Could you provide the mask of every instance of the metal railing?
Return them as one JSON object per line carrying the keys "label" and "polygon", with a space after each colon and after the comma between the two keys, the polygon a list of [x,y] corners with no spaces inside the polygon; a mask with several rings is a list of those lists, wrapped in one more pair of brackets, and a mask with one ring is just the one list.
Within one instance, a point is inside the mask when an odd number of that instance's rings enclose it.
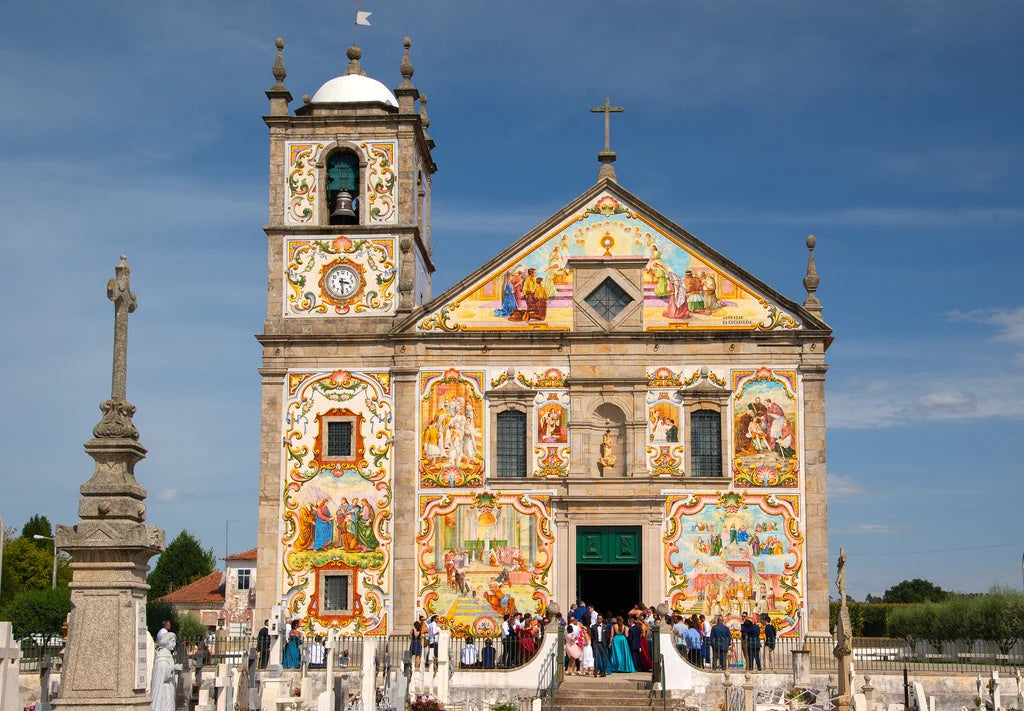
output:
{"label": "metal railing", "polygon": [[[463,664],[462,650],[465,645],[467,638],[453,636],[451,644],[455,654],[454,660],[459,670],[515,669],[523,666],[531,661],[543,644],[544,638],[544,630],[542,626],[539,637],[534,641],[532,653],[528,643],[524,644],[520,639],[511,637],[506,640],[499,638],[468,638],[477,648],[477,656],[478,662],[470,666]],[[488,659],[492,654],[483,652],[488,646],[488,640],[493,651],[494,664],[489,666],[485,661],[485,655]]]}
{"label": "metal railing", "polygon": [[19,672],[39,671],[44,657],[51,657],[51,671],[56,672],[60,671],[63,659],[64,639],[54,639],[43,643],[27,637],[19,642],[21,653],[19,661]]}
{"label": "metal railing", "polygon": [[538,673],[538,684],[536,696],[541,699],[542,708],[546,708],[550,711],[554,711],[555,703],[555,692],[559,686],[562,679],[564,648],[564,637],[559,635],[560,639],[550,654],[545,657]]}

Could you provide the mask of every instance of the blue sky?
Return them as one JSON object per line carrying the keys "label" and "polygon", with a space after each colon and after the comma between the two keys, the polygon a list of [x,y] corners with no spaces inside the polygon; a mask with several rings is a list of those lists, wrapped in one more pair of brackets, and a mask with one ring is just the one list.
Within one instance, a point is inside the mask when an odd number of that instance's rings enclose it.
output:
{"label": "blue sky", "polygon": [[[1024,300],[1016,279],[1024,258],[1024,101],[1024,5],[1015,1],[894,0],[847,3],[828,1],[475,2],[471,0],[363,0],[374,25],[360,30],[364,70],[394,88],[400,81],[401,37],[413,36],[414,85],[427,95],[438,170],[433,188],[436,295],[595,182],[602,120],[586,111],[608,96],[627,111],[612,117],[619,183],[790,298],[802,300],[806,234],[815,232],[825,318],[835,329],[828,384],[831,547],[848,549],[850,591],[859,599],[906,578],[925,577],[947,588],[968,591],[1021,582],[1019,433],[1024,422]],[[222,555],[225,519],[231,519],[231,550],[254,546],[259,424],[259,348],[254,338],[265,316],[266,114],[275,36],[284,37],[288,87],[297,99],[345,70],[353,3],[68,1],[0,5],[3,102],[0,106],[0,252],[6,271],[0,444],[5,452],[0,516],[17,527],[34,511],[66,524],[77,520],[78,487],[92,472],[82,448],[109,392],[111,308],[103,290],[120,253],[128,254],[140,306],[131,323],[128,392],[148,455],[136,472],[149,493],[149,521],[175,534],[185,526]]]}

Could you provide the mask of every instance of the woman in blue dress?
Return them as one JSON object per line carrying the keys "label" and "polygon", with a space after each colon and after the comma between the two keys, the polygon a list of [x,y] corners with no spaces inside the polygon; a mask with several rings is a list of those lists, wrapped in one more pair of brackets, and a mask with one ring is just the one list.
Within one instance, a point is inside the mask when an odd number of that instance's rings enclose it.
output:
{"label": "woman in blue dress", "polygon": [[283,667],[289,669],[299,669],[301,666],[301,643],[302,635],[298,628],[298,621],[297,619],[292,622],[284,652]]}
{"label": "woman in blue dress", "polygon": [[518,308],[517,300],[516,299],[514,289],[511,283],[511,273],[507,272],[503,275],[502,290],[501,288],[502,296],[501,307],[494,310],[494,317],[507,318],[513,314]]}
{"label": "woman in blue dress", "polygon": [[621,616],[618,616],[612,626],[611,637],[612,642],[611,651],[611,665],[614,672],[623,673],[632,673],[636,671],[627,639],[626,634],[626,627]]}

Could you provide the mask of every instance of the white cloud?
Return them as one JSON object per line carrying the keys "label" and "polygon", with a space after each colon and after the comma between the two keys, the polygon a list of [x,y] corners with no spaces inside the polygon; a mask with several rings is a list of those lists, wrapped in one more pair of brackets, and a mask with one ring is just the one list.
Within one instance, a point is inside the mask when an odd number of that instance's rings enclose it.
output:
{"label": "white cloud", "polygon": [[1024,344],[1024,306],[1008,309],[982,309],[965,312],[957,311],[952,312],[948,315],[951,321],[962,321],[982,323],[996,327],[998,331],[994,337],[996,341],[1019,344]]}
{"label": "white cloud", "polygon": [[865,493],[865,490],[854,478],[832,472],[828,472],[828,490],[830,498],[844,498],[859,495]]}

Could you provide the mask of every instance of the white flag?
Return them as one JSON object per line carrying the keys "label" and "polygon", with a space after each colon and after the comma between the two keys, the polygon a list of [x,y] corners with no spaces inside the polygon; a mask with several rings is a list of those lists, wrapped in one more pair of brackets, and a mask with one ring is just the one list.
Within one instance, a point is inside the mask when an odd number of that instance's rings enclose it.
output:
{"label": "white flag", "polygon": [[356,16],[356,24],[361,25],[370,26],[370,23],[368,19],[372,12],[364,11],[357,11]]}

